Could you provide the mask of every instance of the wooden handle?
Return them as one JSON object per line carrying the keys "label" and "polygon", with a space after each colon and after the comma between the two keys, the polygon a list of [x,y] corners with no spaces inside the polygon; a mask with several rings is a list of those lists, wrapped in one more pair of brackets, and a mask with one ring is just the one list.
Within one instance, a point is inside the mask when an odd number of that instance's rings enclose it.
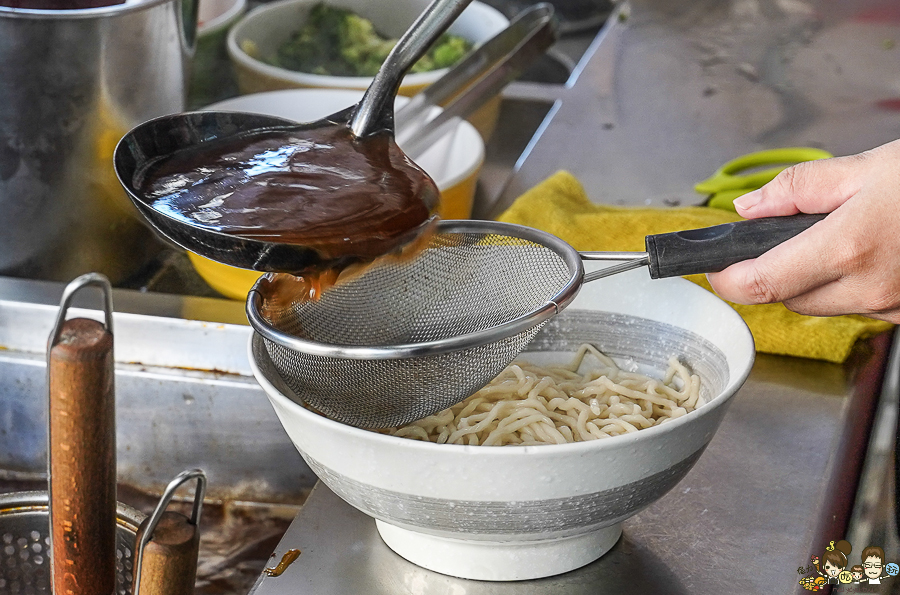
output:
{"label": "wooden handle", "polygon": [[[165,511],[142,552],[139,591],[139,595],[192,595],[194,591],[198,559],[199,541],[199,530],[187,517],[177,512]],[[136,543],[140,543],[151,517],[147,517],[139,527]]]}
{"label": "wooden handle", "polygon": [[94,595],[115,593],[116,584],[116,462],[113,338],[102,324],[93,320],[76,318],[66,321],[56,342],[49,350],[49,455],[53,585],[55,595]]}

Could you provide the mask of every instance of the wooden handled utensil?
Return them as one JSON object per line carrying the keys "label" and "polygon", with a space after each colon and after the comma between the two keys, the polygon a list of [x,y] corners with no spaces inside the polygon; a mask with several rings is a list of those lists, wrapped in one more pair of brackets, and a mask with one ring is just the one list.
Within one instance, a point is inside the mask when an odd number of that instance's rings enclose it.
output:
{"label": "wooden handled utensil", "polygon": [[[206,476],[202,470],[195,469],[183,472],[170,482],[163,494],[154,512],[140,525],[137,535],[136,556],[133,595],[190,595],[194,594],[199,548],[199,521],[206,483]],[[179,486],[192,479],[197,479],[197,485],[191,518],[177,512],[165,510]]]}
{"label": "wooden handled utensil", "polygon": [[[58,595],[95,595],[115,592],[116,584],[116,457],[114,372],[111,287],[107,279],[99,274],[87,274],[67,285],[48,347],[49,419],[48,441],[53,590]],[[65,319],[71,301],[77,291],[89,285],[99,286],[104,293],[105,323],[85,318]]]}

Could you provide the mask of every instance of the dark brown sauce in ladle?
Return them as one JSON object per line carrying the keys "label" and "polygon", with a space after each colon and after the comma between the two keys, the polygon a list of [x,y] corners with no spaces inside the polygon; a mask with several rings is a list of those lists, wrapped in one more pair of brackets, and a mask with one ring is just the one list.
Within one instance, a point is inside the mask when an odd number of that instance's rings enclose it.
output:
{"label": "dark brown sauce in ladle", "polygon": [[393,139],[393,101],[404,74],[461,12],[471,0],[433,0],[399,39],[358,104],[314,123],[292,126],[280,121],[267,125],[265,116],[225,112],[200,112],[165,116],[136,127],[119,143],[115,156],[116,172],[135,204],[164,237],[203,256],[241,268],[304,275],[305,283],[292,289],[316,296],[345,268],[423,245],[421,238],[433,227],[439,194],[434,182],[399,150]]}
{"label": "dark brown sauce in ladle", "polygon": [[409,242],[409,233],[430,219],[438,191],[432,180],[397,147],[389,130],[358,139],[345,124],[331,124],[257,131],[204,142],[178,151],[149,165],[140,177],[142,193],[154,209],[185,224],[256,240],[307,246],[320,252],[325,260],[371,260]]}

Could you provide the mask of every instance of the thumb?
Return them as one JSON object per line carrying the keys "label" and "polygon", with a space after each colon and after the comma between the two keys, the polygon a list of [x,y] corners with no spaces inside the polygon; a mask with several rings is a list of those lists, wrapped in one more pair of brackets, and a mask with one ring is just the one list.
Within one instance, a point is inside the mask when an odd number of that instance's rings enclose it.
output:
{"label": "thumb", "polygon": [[851,156],[803,162],[785,169],[763,187],[735,199],[734,204],[739,215],[748,218],[791,215],[799,213],[830,213],[860,190],[864,178],[861,174],[869,168],[870,157],[864,153]]}

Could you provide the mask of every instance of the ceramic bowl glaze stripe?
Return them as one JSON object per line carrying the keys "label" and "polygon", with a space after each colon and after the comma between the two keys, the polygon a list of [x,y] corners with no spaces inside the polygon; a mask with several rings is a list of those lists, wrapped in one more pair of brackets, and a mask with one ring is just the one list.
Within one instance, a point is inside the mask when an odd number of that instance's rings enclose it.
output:
{"label": "ceramic bowl glaze stripe", "polygon": [[491,538],[530,535],[535,539],[550,539],[572,535],[615,524],[637,513],[679,482],[703,453],[705,446],[688,457],[664,470],[637,481],[600,492],[563,498],[528,501],[493,501],[451,500],[410,495],[370,486],[329,470],[307,455],[303,458],[323,482],[343,499],[366,514],[398,526],[431,534],[490,540]]}

